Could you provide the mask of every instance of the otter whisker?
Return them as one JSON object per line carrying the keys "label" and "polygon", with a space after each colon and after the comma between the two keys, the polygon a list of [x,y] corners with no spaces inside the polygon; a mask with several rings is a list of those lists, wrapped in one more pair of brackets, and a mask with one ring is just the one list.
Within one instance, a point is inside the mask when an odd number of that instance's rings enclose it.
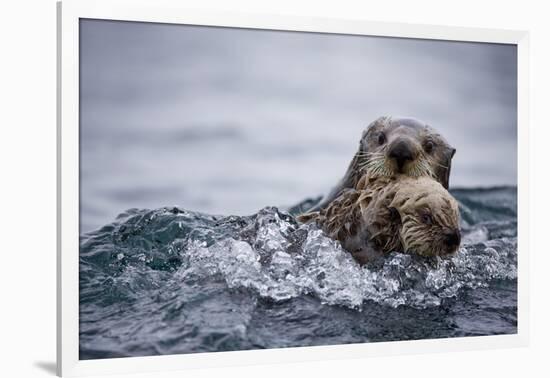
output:
{"label": "otter whisker", "polygon": [[369,157],[384,156],[384,153],[380,152],[358,152],[354,155],[360,157]]}

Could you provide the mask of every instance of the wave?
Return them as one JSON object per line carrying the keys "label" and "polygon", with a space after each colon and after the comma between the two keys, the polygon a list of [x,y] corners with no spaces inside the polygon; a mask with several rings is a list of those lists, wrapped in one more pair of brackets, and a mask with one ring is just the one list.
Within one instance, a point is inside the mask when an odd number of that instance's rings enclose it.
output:
{"label": "wave", "polygon": [[[90,298],[106,300],[124,285],[132,290],[116,300],[133,297],[166,279],[157,276],[167,275],[182,285],[191,285],[198,280],[223,281],[227,289],[248,288],[259,297],[277,301],[282,301],[310,294],[325,304],[338,305],[360,310],[365,302],[372,301],[394,307],[404,305],[419,308],[439,305],[442,299],[456,296],[464,288],[486,287],[492,280],[514,280],[517,276],[517,245],[515,220],[501,219],[494,215],[492,221],[485,221],[483,214],[493,208],[486,204],[472,209],[462,204],[464,237],[462,246],[452,258],[426,258],[395,252],[382,261],[360,267],[342,247],[315,226],[298,224],[290,214],[273,207],[267,207],[252,216],[213,216],[176,208],[165,208],[154,210],[130,210],[119,216],[116,222],[97,231],[83,236],[81,242],[81,297],[84,302]],[[506,211],[492,211],[503,219],[509,217],[510,207]],[[97,286],[101,280],[108,285]],[[470,205],[475,202],[470,195]],[[480,220],[472,224],[472,219]]]}
{"label": "wave", "polygon": [[516,193],[514,189],[464,190],[453,193],[460,201],[463,237],[460,249],[452,258],[422,258],[395,251],[383,260],[360,267],[337,242],[327,237],[315,225],[299,225],[292,214],[314,205],[319,199],[309,199],[285,211],[272,207],[267,207],[250,216],[215,216],[178,208],[132,209],[123,213],[113,222],[80,237],[80,297],[79,338],[81,359],[334,344],[513,333],[517,331],[517,250]]}

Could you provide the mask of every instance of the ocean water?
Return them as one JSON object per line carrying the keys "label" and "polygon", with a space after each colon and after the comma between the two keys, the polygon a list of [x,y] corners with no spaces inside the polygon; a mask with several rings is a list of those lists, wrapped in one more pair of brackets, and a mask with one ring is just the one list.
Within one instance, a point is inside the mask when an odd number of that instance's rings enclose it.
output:
{"label": "ocean water", "polygon": [[288,208],[265,207],[249,216],[212,215],[175,207],[127,210],[111,222],[94,231],[83,233],[80,239],[80,359],[87,359],[240,350],[473,336],[517,333],[517,191],[515,187],[496,187],[488,189],[458,189],[451,192],[460,202],[463,238],[459,251],[451,258],[421,258],[396,251],[382,261],[361,268],[338,243],[326,237],[316,226],[296,224],[293,214],[317,201],[310,199]]}

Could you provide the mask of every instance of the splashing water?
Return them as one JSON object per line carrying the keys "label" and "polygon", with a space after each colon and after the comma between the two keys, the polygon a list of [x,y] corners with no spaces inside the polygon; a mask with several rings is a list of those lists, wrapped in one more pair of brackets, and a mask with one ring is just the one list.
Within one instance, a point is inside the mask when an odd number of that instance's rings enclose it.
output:
{"label": "splashing water", "polygon": [[268,206],[252,216],[212,216],[176,208],[149,210],[130,210],[120,215],[115,222],[81,237],[80,266],[80,355],[81,359],[331,344],[510,333],[516,333],[517,316],[516,293],[517,263],[516,188],[498,188],[487,190],[456,190],[452,192],[461,203],[463,244],[452,258],[424,258],[395,252],[382,261],[361,268],[337,242],[327,237],[314,225],[299,225],[291,215],[297,208],[285,212]]}

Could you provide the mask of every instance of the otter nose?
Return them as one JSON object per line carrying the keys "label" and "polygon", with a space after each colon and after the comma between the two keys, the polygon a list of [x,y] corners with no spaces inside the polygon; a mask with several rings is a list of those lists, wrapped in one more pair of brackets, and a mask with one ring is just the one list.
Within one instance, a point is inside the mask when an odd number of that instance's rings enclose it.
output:
{"label": "otter nose", "polygon": [[389,152],[389,157],[395,160],[400,171],[403,167],[407,161],[413,161],[413,152],[409,144],[404,141],[399,141],[391,146]]}
{"label": "otter nose", "polygon": [[461,237],[460,231],[458,230],[452,230],[454,231],[447,232],[445,235],[445,243],[450,247],[456,247],[460,245]]}

